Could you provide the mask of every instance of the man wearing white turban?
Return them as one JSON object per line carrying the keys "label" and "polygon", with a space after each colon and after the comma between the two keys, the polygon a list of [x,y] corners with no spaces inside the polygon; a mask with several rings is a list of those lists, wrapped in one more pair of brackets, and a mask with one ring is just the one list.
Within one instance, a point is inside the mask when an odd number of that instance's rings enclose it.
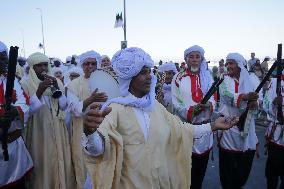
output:
{"label": "man wearing white turban", "polygon": [[219,112],[225,116],[231,115],[236,116],[240,116],[245,110],[247,106],[249,108],[244,131],[240,132],[239,128],[235,126],[228,130],[220,132],[218,136],[219,148],[219,162],[220,178],[223,189],[239,189],[244,186],[248,178],[251,168],[258,141],[255,131],[255,118],[257,113],[258,93],[253,92],[257,86],[252,81],[248,72],[244,66],[246,62],[243,56],[238,53],[231,53],[227,55],[226,62],[227,71],[228,75],[225,75],[223,83],[219,86],[220,94],[220,107]]}
{"label": "man wearing white turban", "polygon": [[61,67],[55,67],[53,68],[52,69],[52,73],[54,77],[61,81],[64,86],[64,80],[63,71]]}
{"label": "man wearing white turban", "polygon": [[101,67],[103,68],[110,67],[111,66],[111,62],[109,57],[106,55],[102,55],[101,60]]}
{"label": "man wearing white turban", "polygon": [[[93,106],[84,119],[85,129],[85,135],[83,141],[88,171],[90,174],[92,182],[94,188],[115,189],[121,188],[126,189],[155,189],[159,188],[188,189],[191,183],[191,149],[193,140],[193,135],[196,137],[209,133],[218,128],[223,129],[229,128],[234,123],[225,123],[225,118],[220,118],[212,125],[212,129],[209,122],[202,127],[198,126],[192,126],[188,123],[183,123],[178,117],[171,114],[159,103],[155,99],[155,91],[156,79],[151,70],[154,63],[150,56],[141,49],[137,48],[126,48],[116,53],[112,59],[113,67],[119,79],[119,84],[121,97],[112,99],[107,103],[111,106],[106,108],[101,112]],[[109,113],[103,121],[103,116]]]}
{"label": "man wearing white turban", "polygon": [[4,161],[2,146],[0,141],[0,188],[25,188],[25,178],[27,174],[31,171],[33,167],[33,163],[30,155],[21,136],[22,134],[22,130],[26,125],[25,123],[27,122],[29,109],[28,102],[28,98],[26,98],[22,89],[20,85],[16,79],[14,82],[13,95],[12,97],[13,103],[10,111],[5,112],[4,106],[5,104],[5,96],[7,80],[6,78],[8,58],[8,53],[6,45],[0,41],[0,140],[3,136],[3,128],[6,127],[5,122],[12,121],[8,131],[7,138],[9,158],[9,161]]}
{"label": "man wearing white turban", "polygon": [[[65,86],[65,93],[67,97],[67,95],[68,88],[67,87],[70,82],[79,77],[83,75],[84,74],[82,68],[77,67],[73,67],[69,69],[66,75],[67,78],[68,76],[69,83],[66,83]],[[70,128],[71,120],[71,113],[69,108],[67,108],[65,112],[65,121],[69,134],[71,134]]]}
{"label": "man wearing white turban", "polygon": [[266,93],[263,101],[264,106],[264,110],[266,111],[269,124],[265,133],[267,144],[267,159],[266,163],[265,174],[267,181],[267,189],[276,189],[279,184],[279,176],[281,183],[279,188],[284,188],[284,130],[284,125],[279,122],[277,114],[278,114],[278,106],[281,106],[283,110],[283,102],[284,90],[283,92],[284,84],[284,73],[282,70],[281,83],[281,96],[277,96],[276,90],[277,86],[277,78],[272,78]]}
{"label": "man wearing white turban", "polygon": [[165,107],[168,111],[172,113],[173,111],[172,97],[171,88],[171,83],[174,76],[178,72],[175,65],[172,61],[164,63],[160,66],[159,67],[159,72],[161,72],[165,74],[165,80],[162,87],[163,97],[162,102],[161,102]]}
{"label": "man wearing white turban", "polygon": [[107,101],[107,96],[103,93],[98,93],[97,91],[91,92],[90,89],[89,79],[91,75],[100,65],[100,56],[97,52],[93,51],[87,51],[79,56],[80,60],[78,66],[83,69],[84,74],[70,82],[67,86],[67,96],[69,105],[68,110],[71,114],[71,125],[70,125],[72,161],[74,166],[77,186],[77,189],[83,188],[86,178],[87,173],[86,171],[83,154],[83,150],[81,144],[81,139],[83,131],[83,121],[82,117],[85,111],[89,105],[96,101],[98,102]]}
{"label": "man wearing white turban", "polygon": [[66,189],[73,188],[75,183],[72,165],[70,159],[71,159],[70,146],[68,138],[68,132],[64,122],[64,111],[67,107],[67,99],[63,94],[58,98],[53,98],[51,87],[59,88],[64,95],[64,89],[62,83],[51,75],[51,70],[48,57],[41,53],[37,52],[28,57],[27,62],[30,67],[29,76],[27,80],[22,80],[21,84],[26,93],[30,98],[30,116],[26,132],[26,139],[27,147],[29,150],[34,161],[34,170],[32,175],[31,175],[29,188],[42,189],[49,189],[53,188],[60,189]]}
{"label": "man wearing white turban", "polygon": [[[184,59],[187,64],[187,69],[183,72],[181,72],[175,76],[172,82],[172,99],[175,113],[182,119],[193,124],[199,124],[209,122],[213,109],[214,102],[214,98],[212,96],[208,103],[204,105],[200,103],[202,99],[208,91],[212,85],[213,81],[212,77],[210,73],[207,69],[207,64],[206,60],[204,56],[204,52],[203,48],[197,45],[195,45],[185,50],[184,55]],[[191,178],[192,182],[191,189],[201,189],[203,180],[206,172],[210,151],[213,149],[213,134],[209,134],[200,138],[196,138],[193,143],[192,164]]]}

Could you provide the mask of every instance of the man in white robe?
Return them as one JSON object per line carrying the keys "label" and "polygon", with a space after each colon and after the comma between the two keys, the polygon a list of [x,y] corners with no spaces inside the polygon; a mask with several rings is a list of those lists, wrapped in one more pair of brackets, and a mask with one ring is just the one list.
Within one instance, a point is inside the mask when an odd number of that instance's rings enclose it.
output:
{"label": "man in white robe", "polygon": [[7,83],[6,75],[7,71],[8,55],[8,50],[5,44],[0,41],[0,138],[2,138],[4,123],[7,120],[11,121],[11,124],[9,128],[7,137],[9,160],[4,162],[2,144],[0,140],[0,188],[23,189],[25,188],[25,178],[27,174],[31,171],[33,167],[33,163],[30,155],[26,147],[22,137],[22,130],[26,124],[28,116],[29,108],[29,99],[25,96],[23,91],[17,79],[15,79],[14,84],[13,94],[12,98],[13,102],[10,112],[5,112],[4,106],[5,104],[5,95]]}
{"label": "man in white robe", "polygon": [[165,63],[159,67],[159,71],[165,74],[165,80],[162,87],[163,94],[163,98],[162,103],[167,110],[171,113],[173,113],[172,95],[171,90],[171,85],[174,75],[178,73],[178,72],[174,63],[170,61]]}
{"label": "man in white robe", "polygon": [[[278,181],[280,177],[281,184],[280,188],[284,188],[284,136],[283,138],[284,132],[284,125],[280,123],[277,117],[278,107],[280,105],[283,113],[283,109],[284,83],[284,76],[282,72],[281,79],[281,96],[278,97],[276,93],[277,83],[277,79],[273,78],[266,93],[263,101],[264,106],[264,110],[266,111],[269,124],[265,135],[267,140],[267,149],[268,155],[266,165],[265,175],[267,180],[267,189],[276,189],[278,185]],[[282,117],[283,119],[283,114]]]}
{"label": "man in white robe", "polygon": [[[211,116],[213,112],[215,103],[213,96],[210,99],[206,104],[201,104],[201,101],[208,91],[213,83],[212,77],[210,73],[207,69],[207,63],[204,54],[205,52],[202,47],[195,45],[185,50],[184,55],[184,59],[187,64],[187,69],[183,72],[176,74],[172,82],[172,100],[175,113],[181,118],[181,119],[196,125],[201,125],[202,123],[206,123],[210,122]],[[191,189],[202,189],[202,184],[206,171],[210,153],[213,147],[213,134],[211,133],[200,138],[196,138],[193,143],[192,164],[192,171],[191,178],[192,182]]]}
{"label": "man in white robe", "polygon": [[249,176],[255,152],[257,147],[258,141],[255,130],[255,119],[258,112],[257,110],[258,104],[258,94],[254,92],[257,86],[252,80],[248,72],[244,66],[246,62],[242,55],[238,53],[229,53],[226,59],[227,75],[224,76],[224,80],[219,88],[220,92],[220,105],[219,112],[224,116],[240,116],[248,106],[248,113],[243,131],[241,132],[236,125],[228,130],[220,132],[218,137],[219,145],[219,160],[220,178],[223,189],[239,189],[244,186]]}
{"label": "man in white robe", "polygon": [[70,82],[67,86],[68,110],[71,114],[72,119],[71,120],[70,131],[72,159],[73,165],[74,165],[77,188],[79,189],[83,188],[86,178],[87,174],[85,166],[82,148],[81,143],[81,139],[83,131],[83,121],[82,117],[89,105],[96,101],[98,102],[107,101],[107,96],[103,93],[99,93],[96,91],[91,91],[90,86],[89,79],[91,75],[100,65],[100,56],[97,52],[93,51],[87,51],[79,56],[80,60],[78,66],[83,69],[84,74]]}
{"label": "man in white robe", "polygon": [[[34,170],[31,175],[29,188],[42,189],[49,189],[53,188],[60,189],[67,189],[74,188],[75,182],[71,160],[70,146],[68,138],[68,132],[64,120],[64,111],[67,107],[67,100],[64,94],[64,89],[61,81],[51,76],[51,70],[48,57],[40,52],[31,54],[27,60],[30,67],[29,78],[21,82],[23,89],[30,98],[30,116],[26,130],[26,143],[29,150],[34,161]],[[62,93],[58,98],[54,98],[53,95],[54,89],[59,89]]]}
{"label": "man in white robe", "polygon": [[[104,111],[100,112],[96,109],[91,109],[87,114],[84,120],[86,137],[84,137],[83,144],[86,155],[87,168],[92,180],[93,188],[116,189],[120,188],[129,189],[138,189],[142,188],[153,189],[160,188],[189,189],[191,182],[191,154],[193,137],[200,137],[205,134],[212,133],[212,130],[229,128],[233,123],[225,123],[225,118],[218,118],[212,126],[208,123],[202,127],[198,126],[192,126],[187,123],[183,123],[178,117],[171,114],[159,103],[155,99],[155,92],[156,78],[151,72],[154,63],[150,56],[141,49],[137,48],[126,48],[116,53],[112,59],[113,67],[118,77],[121,97],[111,99],[108,103],[103,106]],[[112,109],[111,113],[102,121],[104,115],[108,113]],[[109,103],[111,108],[104,109]]]}

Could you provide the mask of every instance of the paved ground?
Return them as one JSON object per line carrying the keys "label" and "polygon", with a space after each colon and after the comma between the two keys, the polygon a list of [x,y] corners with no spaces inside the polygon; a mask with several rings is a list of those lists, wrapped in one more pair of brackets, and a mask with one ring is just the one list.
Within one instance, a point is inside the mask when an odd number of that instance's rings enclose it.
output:
{"label": "paved ground", "polygon": [[[249,179],[248,180],[244,188],[245,189],[265,189],[266,187],[266,181],[264,172],[265,168],[266,157],[264,154],[264,150],[265,138],[264,140],[265,127],[263,126],[257,126],[256,129],[257,134],[260,144],[260,158],[258,159],[255,157]],[[221,184],[219,178],[219,163],[218,154],[218,150],[215,146],[214,151],[214,161],[209,160],[209,161],[205,178],[203,184],[203,189],[222,189]]]}

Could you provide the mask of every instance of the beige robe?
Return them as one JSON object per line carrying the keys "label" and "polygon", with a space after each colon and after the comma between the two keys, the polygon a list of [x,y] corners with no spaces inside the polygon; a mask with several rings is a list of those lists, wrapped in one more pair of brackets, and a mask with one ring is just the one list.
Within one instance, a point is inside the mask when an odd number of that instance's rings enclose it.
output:
{"label": "beige robe", "polygon": [[[75,171],[75,176],[77,185],[77,189],[82,189],[86,180],[87,175],[87,171],[85,165],[82,146],[81,145],[81,141],[83,130],[83,121],[82,117],[76,117],[72,115],[71,128],[70,126],[71,134],[71,148],[72,160]],[[89,89],[88,80],[82,76],[78,78],[77,78],[70,83],[67,87],[69,91],[70,91],[79,98],[80,101],[82,101],[89,97],[91,93]]]}
{"label": "beige robe", "polygon": [[[51,111],[46,104],[45,104],[29,118],[28,124],[26,128],[26,144],[34,162],[34,169],[31,176],[28,188],[41,189],[70,189],[74,188],[75,181],[74,177],[74,173],[71,161],[70,145],[69,142],[67,129],[64,122],[64,112],[60,110],[57,116],[57,111],[59,107],[58,99],[54,99],[49,95],[49,99],[51,103]],[[24,80],[21,84],[27,95],[30,97],[34,95],[29,80]],[[62,84],[58,82],[60,88],[63,88]]]}
{"label": "beige robe", "polygon": [[87,168],[92,180],[93,187],[96,189],[155,189],[159,188],[168,189],[189,189],[191,182],[191,158],[193,135],[193,131],[189,124],[182,123],[179,118],[171,114],[160,104],[156,100],[156,105],[153,111],[150,115],[150,124],[149,139],[145,141],[144,136],[134,112],[131,107],[118,104],[111,104],[112,111],[104,120],[98,130],[104,136],[105,146],[105,150],[103,155],[95,157],[85,153],[86,157]]}

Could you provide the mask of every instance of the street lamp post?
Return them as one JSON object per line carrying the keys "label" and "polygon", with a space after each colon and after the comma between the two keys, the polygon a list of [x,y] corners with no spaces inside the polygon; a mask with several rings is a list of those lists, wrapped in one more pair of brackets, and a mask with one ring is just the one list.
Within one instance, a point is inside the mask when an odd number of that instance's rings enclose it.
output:
{"label": "street lamp post", "polygon": [[124,41],[121,41],[121,49],[127,48],[127,44],[126,31],[126,2],[125,1],[127,0],[124,0],[124,27],[123,25],[124,33]]}
{"label": "street lamp post", "polygon": [[41,25],[42,31],[42,35],[43,49],[45,55],[45,46],[44,33],[43,22],[42,13],[42,9],[40,8],[35,8],[40,11],[41,19]]}
{"label": "street lamp post", "polygon": [[25,52],[25,41],[23,29],[20,29],[22,38],[22,51],[24,55],[24,57],[26,57]]}

